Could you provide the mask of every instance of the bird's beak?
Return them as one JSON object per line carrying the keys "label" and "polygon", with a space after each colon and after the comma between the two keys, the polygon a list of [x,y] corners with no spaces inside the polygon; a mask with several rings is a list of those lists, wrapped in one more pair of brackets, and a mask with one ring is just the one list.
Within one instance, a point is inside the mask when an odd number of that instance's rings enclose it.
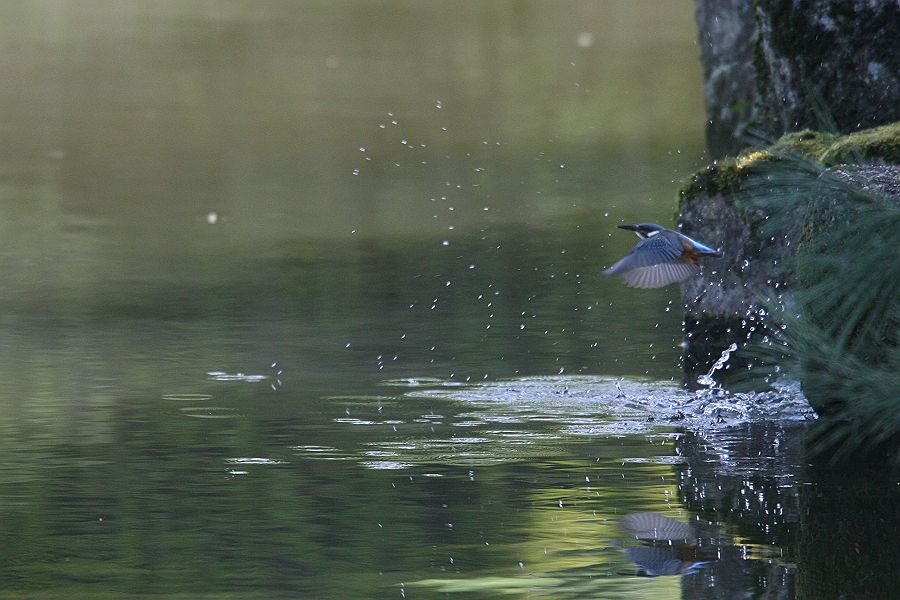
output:
{"label": "bird's beak", "polygon": [[633,224],[622,224],[624,225],[619,225],[618,228],[619,228],[631,231],[636,231],[638,230],[638,226]]}

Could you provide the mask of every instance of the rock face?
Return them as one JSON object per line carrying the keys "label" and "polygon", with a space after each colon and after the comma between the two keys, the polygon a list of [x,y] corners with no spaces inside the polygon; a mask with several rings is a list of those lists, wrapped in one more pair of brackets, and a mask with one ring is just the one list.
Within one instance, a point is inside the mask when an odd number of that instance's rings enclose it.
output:
{"label": "rock face", "polygon": [[[697,0],[701,50],[707,82],[708,144],[715,163],[693,176],[681,190],[679,226],[685,233],[722,248],[725,257],[709,263],[700,276],[683,286],[686,339],[684,361],[686,383],[727,361],[728,370],[715,377],[734,388],[744,374],[754,388],[762,382],[756,373],[783,373],[782,366],[790,367],[820,419],[811,428],[807,442],[810,458],[821,462],[868,463],[900,469],[900,270],[897,254],[900,234],[900,1],[890,0]],[[748,130],[760,139],[782,137],[768,148],[740,150]],[[731,356],[732,346],[744,347],[749,335],[757,345]],[[759,357],[768,351],[769,365]]]}
{"label": "rock face", "polygon": [[699,39],[706,83],[708,151],[716,159],[739,152],[747,131],[757,130],[773,137],[807,128],[815,129],[833,125],[838,131],[847,133],[900,120],[900,45],[896,39],[900,27],[900,3],[890,0],[697,0]]}
{"label": "rock face", "polygon": [[706,262],[701,276],[687,281],[682,288],[685,317],[686,349],[684,359],[686,381],[693,381],[707,370],[732,342],[743,346],[749,336],[761,337],[766,334],[764,327],[772,328],[781,326],[778,315],[763,315],[761,297],[777,297],[787,309],[791,306],[789,263],[809,224],[799,217],[774,232],[769,226],[769,215],[745,201],[751,176],[759,177],[759,173],[777,169],[788,155],[813,161],[844,182],[900,200],[900,123],[843,136],[807,131],[785,136],[769,149],[746,151],[735,158],[723,160],[695,174],[681,190],[678,225],[683,233],[723,249],[724,257]]}
{"label": "rock face", "polygon": [[[685,310],[685,350],[683,364],[687,381],[691,382],[707,371],[732,342],[742,346],[761,328],[765,312],[760,305],[758,291],[767,289],[782,295],[786,290],[785,283],[790,274],[785,270],[785,257],[802,234],[801,225],[779,237],[767,236],[761,232],[767,218],[761,211],[738,207],[728,191],[714,191],[710,193],[699,193],[683,202],[678,225],[685,234],[705,240],[723,250],[723,258],[706,261],[702,276],[686,281],[682,288],[682,299]],[[732,358],[732,366],[741,367],[740,357]]]}
{"label": "rock face", "polygon": [[821,126],[821,119],[815,114],[817,93],[839,131],[848,132],[900,120],[900,47],[897,36],[900,29],[900,3],[893,0],[758,0],[756,9],[760,44],[756,55],[758,84],[764,124],[768,132],[777,135],[804,128]]}

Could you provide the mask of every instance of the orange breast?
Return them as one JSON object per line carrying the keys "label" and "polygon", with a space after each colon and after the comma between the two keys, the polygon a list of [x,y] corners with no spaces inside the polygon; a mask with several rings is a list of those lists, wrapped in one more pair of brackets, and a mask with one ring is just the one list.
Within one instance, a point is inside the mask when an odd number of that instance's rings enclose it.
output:
{"label": "orange breast", "polygon": [[684,261],[688,261],[694,264],[699,264],[699,255],[689,243],[683,240],[682,241],[682,245],[683,251],[682,256],[679,258]]}

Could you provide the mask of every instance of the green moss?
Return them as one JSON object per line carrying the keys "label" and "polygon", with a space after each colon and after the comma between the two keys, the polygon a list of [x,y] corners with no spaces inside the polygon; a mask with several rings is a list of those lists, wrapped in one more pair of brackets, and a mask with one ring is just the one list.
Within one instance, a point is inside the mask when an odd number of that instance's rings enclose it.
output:
{"label": "green moss", "polygon": [[770,151],[777,154],[787,151],[798,153],[818,160],[835,142],[840,136],[837,134],[808,130],[786,134],[771,147]]}
{"label": "green moss", "polygon": [[695,174],[682,186],[679,192],[680,202],[704,192],[711,195],[719,193],[726,194],[738,189],[740,182],[746,177],[735,158],[727,158],[710,165]]}
{"label": "green moss", "polygon": [[694,174],[682,187],[679,193],[679,210],[683,202],[701,193],[729,195],[739,190],[742,182],[764,161],[776,161],[786,154],[800,154],[820,162],[827,166],[843,163],[855,163],[861,160],[880,160],[900,165],[900,121],[886,125],[843,135],[807,130],[788,134],[766,149],[747,150],[734,158],[730,157],[717,162]]}
{"label": "green moss", "polygon": [[864,130],[843,136],[839,136],[817,159],[826,164],[831,165],[846,162],[854,162],[859,157],[872,160],[880,159],[893,164],[900,164],[900,121],[875,128]]}

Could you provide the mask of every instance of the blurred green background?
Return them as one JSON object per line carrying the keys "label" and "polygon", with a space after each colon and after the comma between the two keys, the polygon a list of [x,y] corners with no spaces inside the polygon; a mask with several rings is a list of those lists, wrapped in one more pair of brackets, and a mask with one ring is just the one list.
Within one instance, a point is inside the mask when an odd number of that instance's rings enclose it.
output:
{"label": "blurred green background", "polygon": [[[614,225],[639,219],[671,223],[677,182],[702,161],[702,92],[691,3],[573,2],[440,3],[436,2],[28,2],[0,5],[0,74],[6,83],[0,91],[0,221],[2,245],[0,304],[7,332],[37,346],[66,327],[43,331],[50,319],[70,320],[80,344],[101,336],[98,361],[117,363],[134,355],[127,338],[138,320],[149,329],[141,348],[164,357],[180,349],[161,337],[159,323],[203,328],[181,340],[210,364],[248,360],[232,357],[236,326],[256,342],[270,340],[263,359],[283,353],[282,342],[315,337],[326,352],[359,342],[333,358],[339,371],[403,349],[413,371],[479,347],[478,364],[514,351],[521,337],[550,358],[501,370],[545,373],[553,366],[638,374],[657,367],[646,349],[662,332],[665,373],[672,374],[677,360],[678,317],[663,308],[676,291],[638,293],[596,276],[634,242]],[[636,346],[624,339],[639,321],[665,324]],[[618,365],[588,346],[599,341],[627,365]],[[502,292],[489,309],[477,295]],[[519,332],[523,317],[534,327]]]}

